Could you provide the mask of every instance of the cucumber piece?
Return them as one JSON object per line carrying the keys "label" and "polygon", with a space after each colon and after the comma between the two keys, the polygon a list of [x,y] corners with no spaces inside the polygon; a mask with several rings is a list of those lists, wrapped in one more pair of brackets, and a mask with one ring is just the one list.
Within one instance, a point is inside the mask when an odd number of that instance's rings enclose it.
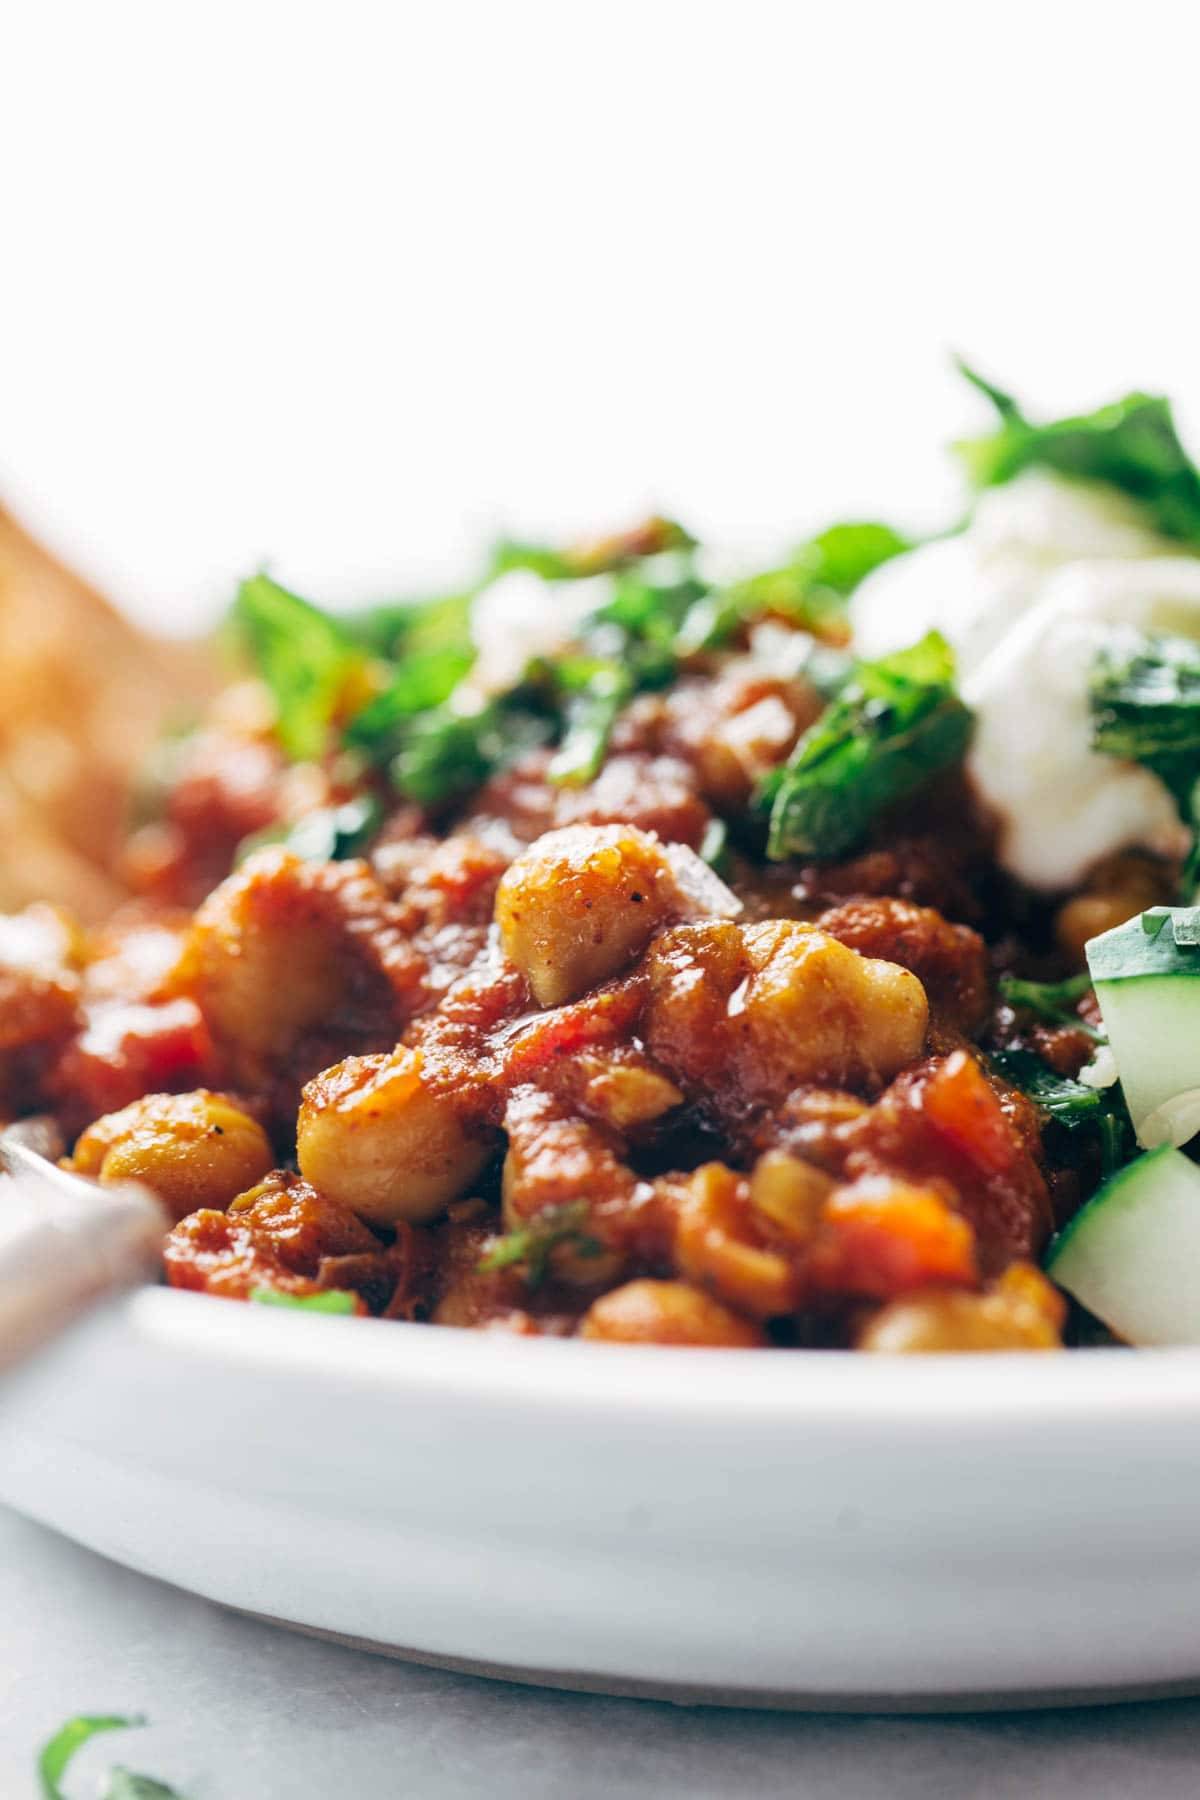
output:
{"label": "cucumber piece", "polygon": [[1200,1128],[1200,944],[1177,941],[1176,930],[1193,909],[1159,909],[1137,917],[1089,942],[1087,952],[1089,969],[1126,1101],[1139,1143],[1146,1147],[1186,1143]]}
{"label": "cucumber piece", "polygon": [[1131,1345],[1200,1345],[1200,1168],[1175,1148],[1167,1145],[1144,1154],[1112,1176],[1057,1238],[1045,1262],[1047,1274]]}

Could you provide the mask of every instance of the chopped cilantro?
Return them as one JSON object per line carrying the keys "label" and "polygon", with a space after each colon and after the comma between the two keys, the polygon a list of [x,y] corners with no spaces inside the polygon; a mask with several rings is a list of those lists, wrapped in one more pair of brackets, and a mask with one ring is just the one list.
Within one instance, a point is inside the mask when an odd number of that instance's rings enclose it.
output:
{"label": "chopped cilantro", "polygon": [[1141,501],[1152,524],[1167,536],[1200,545],[1200,474],[1180,442],[1169,404],[1164,398],[1135,392],[1094,412],[1038,425],[1026,418],[1015,400],[959,360],[960,371],[995,406],[1000,422],[994,433],[956,445],[974,486],[981,488],[1004,483],[1029,468],[1042,467],[1071,478],[1104,482]]}
{"label": "chopped cilantro", "polygon": [[332,729],[352,676],[364,666],[364,654],[329,615],[287,590],[262,572],[241,583],[233,610],[234,622],[244,636],[260,675],[271,692],[277,711],[276,732],[285,751],[296,759],[318,758],[329,746]]}
{"label": "chopped cilantro", "polygon": [[932,631],[915,646],[875,662],[855,664],[839,696],[800,739],[783,769],[771,772],[759,789],[758,804],[771,807],[767,852],[774,861],[793,855],[834,857],[860,843],[875,815],[963,755],[971,731],[971,715],[953,689],[953,655],[941,635]]}
{"label": "chopped cilantro", "polygon": [[1099,1041],[1103,1039],[1103,1034],[1083,1020],[1074,1008],[1092,987],[1090,974],[1082,973],[1058,982],[1039,982],[1011,976],[1002,976],[997,984],[1000,997],[1014,1008],[1025,1008],[1049,1024],[1070,1026]]}
{"label": "chopped cilantro", "polygon": [[389,685],[372,699],[348,724],[344,733],[347,743],[380,761],[395,749],[398,734],[409,720],[444,704],[474,663],[474,652],[469,644],[413,651],[395,666]]}
{"label": "chopped cilantro", "polygon": [[1107,1176],[1133,1153],[1135,1143],[1131,1122],[1118,1084],[1101,1090],[1057,1073],[1036,1054],[1021,1048],[992,1053],[991,1063],[1010,1084],[1025,1093],[1051,1119],[1071,1133],[1088,1130],[1097,1132],[1103,1173]]}
{"label": "chopped cilantro", "polygon": [[450,647],[460,647],[469,642],[469,617],[476,590],[468,589],[454,594],[420,600],[385,603],[350,612],[339,617],[339,624],[349,637],[378,657],[398,661],[403,657]]}
{"label": "chopped cilantro", "polygon": [[331,1289],[308,1295],[299,1295],[259,1285],[251,1291],[249,1298],[253,1303],[320,1314],[348,1315],[357,1311],[357,1295],[347,1290]]}
{"label": "chopped cilantro", "polygon": [[526,704],[520,692],[493,701],[476,712],[462,715],[446,705],[413,717],[401,735],[401,743],[387,768],[395,792],[419,805],[435,807],[470,791],[533,747],[546,742],[556,730],[553,718]]}
{"label": "chopped cilantro", "polygon": [[724,873],[729,861],[728,842],[728,828],[724,820],[714,817],[706,827],[699,851],[702,860],[718,873]]}
{"label": "chopped cilantro", "polygon": [[[96,1715],[81,1715],[68,1720],[41,1749],[37,1765],[42,1800],[65,1800],[61,1783],[70,1763],[79,1750],[96,1736],[112,1730],[136,1728],[147,1723],[142,1716]],[[184,1800],[177,1790],[151,1777],[118,1766],[111,1770],[101,1791],[100,1800]]]}
{"label": "chopped cilantro", "polygon": [[550,779],[560,784],[581,785],[594,778],[603,763],[612,729],[632,690],[632,682],[628,671],[614,662],[599,663],[566,700],[563,714],[564,728],[562,742],[548,769]]}
{"label": "chopped cilantro", "polygon": [[324,861],[343,860],[359,855],[367,846],[382,822],[382,806],[373,794],[363,794],[336,806],[316,809],[293,822],[270,827],[243,840],[238,847],[235,860],[239,863],[254,851],[268,845],[277,844],[308,860]]}
{"label": "chopped cilantro", "polygon": [[588,1230],[588,1207],[586,1201],[575,1201],[546,1209],[523,1227],[500,1238],[478,1266],[483,1273],[524,1266],[527,1285],[531,1288],[539,1287],[547,1275],[551,1254],[561,1245],[570,1244],[577,1253],[585,1258],[602,1255],[603,1246]]}
{"label": "chopped cilantro", "polygon": [[100,1800],[184,1800],[177,1790],[151,1777],[117,1766],[110,1771],[107,1785]]}
{"label": "chopped cilantro", "polygon": [[488,579],[516,570],[528,570],[547,580],[574,580],[620,570],[635,562],[671,551],[692,549],[696,540],[675,521],[655,516],[626,532],[561,548],[512,540],[502,540],[494,547]]}
{"label": "chopped cilantro", "polygon": [[1181,818],[1191,834],[1192,846],[1184,876],[1185,894],[1193,894],[1200,876],[1200,691],[1200,645],[1186,638],[1128,632],[1114,634],[1113,642],[1098,654],[1090,675],[1089,690],[1094,748],[1104,753],[1143,765],[1162,780],[1172,794]]}
{"label": "chopped cilantro", "polygon": [[837,642],[846,641],[845,600],[873,569],[913,546],[889,525],[873,522],[836,523],[798,547],[786,564],[748,577],[695,599],[682,621],[678,636],[678,650],[684,654],[715,648],[728,641],[747,620],[771,615]]}

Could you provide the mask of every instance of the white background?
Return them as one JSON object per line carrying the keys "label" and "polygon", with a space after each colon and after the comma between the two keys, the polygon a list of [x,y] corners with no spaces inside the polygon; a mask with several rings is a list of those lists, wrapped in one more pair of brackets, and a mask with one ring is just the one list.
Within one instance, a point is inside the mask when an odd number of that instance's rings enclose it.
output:
{"label": "white background", "polygon": [[368,594],[456,574],[496,526],[557,529],[620,524],[653,502],[732,542],[758,544],[848,510],[937,519],[955,492],[938,445],[979,416],[946,369],[947,347],[959,346],[1045,409],[1094,403],[1128,384],[1167,388],[1200,432],[1195,9],[1187,3],[827,4],[457,4],[35,4],[0,3],[0,496],[140,614],[182,630],[225,600],[237,575],[261,559],[317,596]]}

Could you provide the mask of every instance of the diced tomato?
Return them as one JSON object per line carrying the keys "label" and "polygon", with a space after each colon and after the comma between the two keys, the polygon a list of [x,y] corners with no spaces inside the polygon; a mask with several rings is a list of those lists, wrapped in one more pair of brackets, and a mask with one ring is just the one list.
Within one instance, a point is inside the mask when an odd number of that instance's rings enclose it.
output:
{"label": "diced tomato", "polygon": [[973,1232],[968,1224],[938,1193],[877,1175],[836,1191],[827,1202],[807,1272],[814,1285],[822,1292],[884,1299],[930,1285],[977,1285]]}
{"label": "diced tomato", "polygon": [[1017,1115],[1011,1116],[974,1056],[961,1050],[901,1075],[854,1129],[850,1173],[867,1174],[882,1169],[915,1183],[944,1186],[956,1196],[958,1207],[975,1231],[984,1273],[995,1273],[1014,1258],[1034,1258],[1051,1224],[1051,1206],[1046,1182],[1031,1153]]}
{"label": "diced tomato", "polygon": [[195,1002],[183,998],[155,1003],[103,1000],[86,1005],[83,1027],[61,1055],[49,1083],[67,1118],[81,1124],[126,1106],[146,1093],[176,1091],[199,1085],[213,1072],[214,1052],[209,1032]]}

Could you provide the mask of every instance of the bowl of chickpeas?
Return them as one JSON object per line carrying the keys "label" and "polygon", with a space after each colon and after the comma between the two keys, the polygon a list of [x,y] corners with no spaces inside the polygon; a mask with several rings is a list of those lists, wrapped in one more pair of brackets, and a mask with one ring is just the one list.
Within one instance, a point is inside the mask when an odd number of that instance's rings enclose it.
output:
{"label": "bowl of chickpeas", "polygon": [[[1200,624],[1200,476],[1147,397],[1043,428],[974,375],[997,412],[996,433],[967,447],[974,489],[965,525],[922,543],[878,522],[839,522],[762,567],[731,574],[670,518],[565,546],[503,542],[463,586],[437,597],[335,613],[257,573],[239,587],[230,624],[241,668],[148,757],[125,828],[82,835],[65,885],[16,893],[0,924],[0,1115],[41,1144],[11,1151],[5,1190],[33,1221],[46,1297],[40,1354],[10,1363],[0,1403],[0,1496],[97,1549],[230,1606],[397,1654],[535,1682],[751,1704],[937,1706],[1161,1690],[1200,1672],[1189,1550],[1199,1495],[1200,1335],[1197,1031]],[[76,1253],[116,1238],[120,1218],[137,1254]],[[1174,473],[1137,465],[1149,431]]]}

